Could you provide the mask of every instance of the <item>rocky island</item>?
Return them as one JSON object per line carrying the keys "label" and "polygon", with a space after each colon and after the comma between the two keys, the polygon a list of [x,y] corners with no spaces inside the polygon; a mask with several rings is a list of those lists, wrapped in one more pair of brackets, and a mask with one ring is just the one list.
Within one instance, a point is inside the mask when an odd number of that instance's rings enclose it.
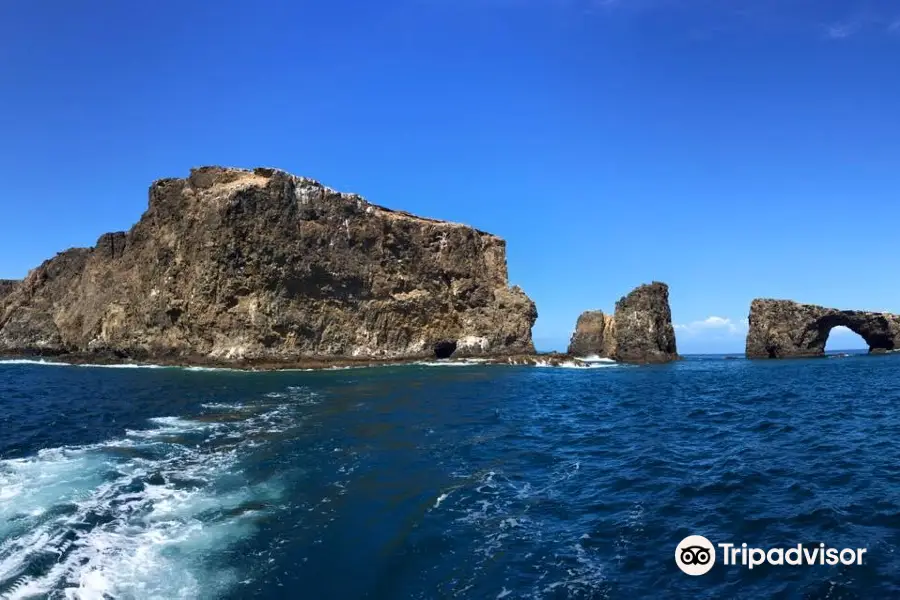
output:
{"label": "rocky island", "polygon": [[802,304],[789,300],[765,299],[754,299],[751,304],[748,334],[746,340],[746,357],[751,358],[769,358],[812,357],[824,355],[827,338],[832,328],[839,326],[847,327],[862,337],[868,345],[870,353],[883,352],[900,349],[900,316],[888,313],[838,309],[809,304]]}
{"label": "rocky island", "polygon": [[663,363],[678,359],[675,336],[668,296],[668,286],[660,282],[653,282],[636,288],[617,302],[613,317],[600,311],[586,311],[579,316],[568,350],[569,354],[577,357],[596,356],[627,363]]}
{"label": "rocky island", "polygon": [[358,195],[336,192],[313,180],[266,167],[249,170],[218,167],[194,168],[187,178],[158,180],[150,188],[148,209],[129,231],[103,234],[94,247],[69,249],[37,267],[21,282],[0,281],[0,354],[61,356],[73,360],[132,360],[187,364],[250,364],[283,365],[361,359],[385,360],[455,356],[497,356],[534,354],[531,329],[537,317],[535,305],[519,287],[509,287],[504,239],[468,226],[425,218],[371,204]]}

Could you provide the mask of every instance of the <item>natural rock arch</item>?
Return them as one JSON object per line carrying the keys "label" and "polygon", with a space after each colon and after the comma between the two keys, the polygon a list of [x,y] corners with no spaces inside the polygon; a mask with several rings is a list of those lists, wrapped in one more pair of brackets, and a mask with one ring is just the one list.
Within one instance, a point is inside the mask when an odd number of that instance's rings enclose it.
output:
{"label": "natural rock arch", "polygon": [[883,352],[900,349],[900,316],[888,313],[833,309],[815,305],[801,304],[788,300],[755,299],[751,305],[745,355],[750,358],[772,358],[818,356],[823,355],[829,334],[834,327],[843,326],[858,334],[868,344],[870,352]]}

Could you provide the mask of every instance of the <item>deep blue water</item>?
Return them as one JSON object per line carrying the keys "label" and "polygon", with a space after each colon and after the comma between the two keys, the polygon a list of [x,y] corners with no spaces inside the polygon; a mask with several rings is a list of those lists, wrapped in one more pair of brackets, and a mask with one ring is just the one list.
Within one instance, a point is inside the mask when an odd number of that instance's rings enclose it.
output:
{"label": "deep blue water", "polygon": [[[581,369],[485,366],[414,366],[310,372],[268,373],[0,364],[0,598],[308,598],[312,599],[499,598],[886,598],[900,596],[900,355],[755,362],[700,356],[666,366]],[[715,567],[706,575],[692,578],[678,570],[673,557],[676,544],[688,534],[767,548],[802,543],[868,549],[862,566]]]}

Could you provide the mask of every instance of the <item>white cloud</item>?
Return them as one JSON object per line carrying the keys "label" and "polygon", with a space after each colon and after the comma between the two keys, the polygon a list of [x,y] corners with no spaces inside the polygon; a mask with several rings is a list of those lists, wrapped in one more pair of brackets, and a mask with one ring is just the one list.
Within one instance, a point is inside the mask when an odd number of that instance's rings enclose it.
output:
{"label": "white cloud", "polygon": [[836,40],[840,40],[845,39],[859,32],[861,28],[861,24],[858,22],[849,22],[847,23],[838,23],[830,25],[826,27],[826,35],[829,39]]}
{"label": "white cloud", "polygon": [[736,322],[728,318],[716,316],[710,316],[703,320],[696,321],[686,324],[676,324],[675,327],[676,332],[693,336],[705,335],[728,336],[744,335],[748,328],[746,320],[741,320]]}

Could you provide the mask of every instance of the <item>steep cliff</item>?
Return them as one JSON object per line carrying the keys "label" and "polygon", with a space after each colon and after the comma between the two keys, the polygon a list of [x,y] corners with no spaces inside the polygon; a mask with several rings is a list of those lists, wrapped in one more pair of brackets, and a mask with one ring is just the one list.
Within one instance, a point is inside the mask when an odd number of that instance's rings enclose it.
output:
{"label": "steep cliff", "polygon": [[833,309],[816,305],[797,303],[789,300],[755,299],[751,304],[749,319],[749,329],[746,341],[746,354],[748,358],[773,358],[819,356],[823,355],[828,336],[834,326],[845,326],[859,334],[868,344],[871,352],[887,351],[900,349],[900,316],[888,313]]}
{"label": "steep cliff", "polygon": [[568,350],[569,354],[580,356],[596,355],[628,363],[658,363],[678,359],[674,329],[668,299],[668,285],[658,282],[638,286],[616,303],[614,316],[605,315],[602,311],[585,311],[578,319]]}
{"label": "steep cliff", "polygon": [[508,286],[504,240],[468,226],[428,219],[370,204],[359,196],[336,192],[312,180],[271,169],[244,170],[216,167],[193,169],[189,178],[157,180],[150,188],[148,209],[130,231],[102,235],[94,248],[67,250],[39,266],[0,300],[0,351],[43,354],[104,353],[125,358],[183,357],[218,362],[245,360],[293,361],[306,357],[425,357],[454,346],[455,356],[533,352],[531,328],[537,316],[535,305],[520,288]]}
{"label": "steep cliff", "polygon": [[635,363],[661,363],[678,359],[676,341],[669,303],[668,286],[658,281],[638,287],[617,302],[615,310],[616,346],[614,357],[617,361]]}
{"label": "steep cliff", "polygon": [[568,354],[582,357],[594,355],[602,357],[612,357],[615,353],[616,346],[615,335],[615,322],[612,315],[607,315],[599,310],[584,311],[577,319],[575,330],[568,348]]}
{"label": "steep cliff", "polygon": [[15,286],[16,286],[21,282],[17,280],[0,279],[0,304],[5,297],[11,293]]}

